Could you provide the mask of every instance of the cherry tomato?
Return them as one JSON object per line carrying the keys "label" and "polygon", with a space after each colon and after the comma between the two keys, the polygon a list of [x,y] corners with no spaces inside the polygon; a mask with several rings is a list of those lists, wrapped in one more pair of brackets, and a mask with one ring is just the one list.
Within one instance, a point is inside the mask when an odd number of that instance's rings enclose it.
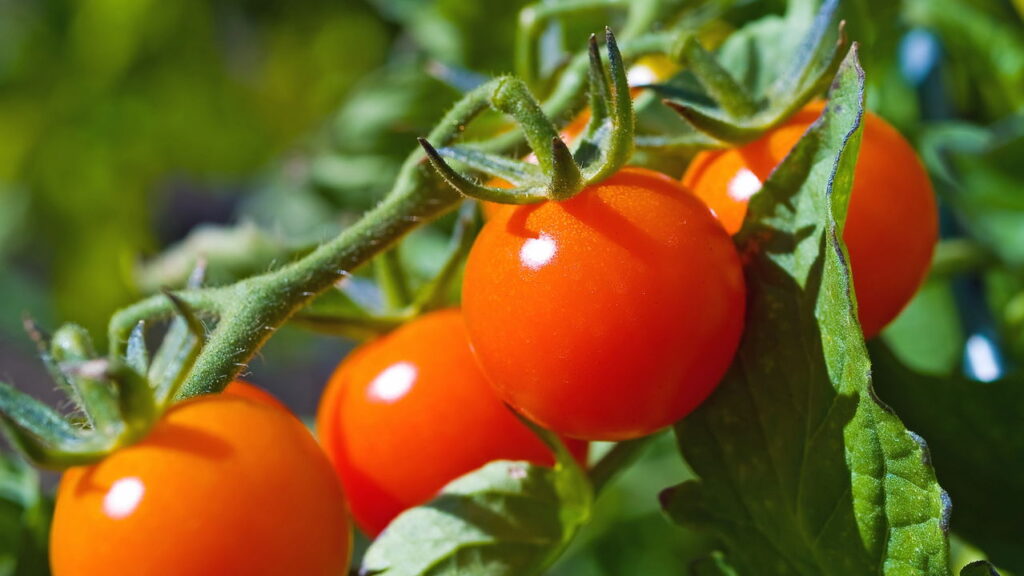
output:
{"label": "cherry tomato", "polygon": [[63,476],[58,491],[51,536],[51,563],[54,576],[221,576],[229,574],[277,576],[288,574],[335,576],[346,573],[350,560],[351,530],[342,490],[330,464],[307,429],[296,418],[276,408],[228,394],[199,397],[173,406],[142,441],[116,452],[94,465],[69,469]]}
{"label": "cherry tomato", "polygon": [[[450,309],[429,314],[407,324],[392,333],[357,349],[338,366],[321,400],[317,421],[320,441],[332,459],[348,495],[354,519],[367,534],[375,537],[393,518],[406,509],[427,502],[447,483],[494,460],[525,460],[552,466],[554,458],[547,447],[497,399],[472,357],[461,312]],[[585,458],[587,444],[576,441],[567,445],[580,460]]]}
{"label": "cherry tomato", "polygon": [[744,282],[740,262],[729,236],[700,201],[671,178],[648,170],[629,168],[563,203],[547,202],[502,210],[483,227],[468,256],[463,287],[463,308],[474,352],[500,397],[519,412],[550,429],[567,436],[591,440],[621,440],[649,434],[687,415],[710,394],[730,364],[741,334],[745,308]]}
{"label": "cherry tomato", "polygon": [[277,398],[267,391],[247,382],[239,380],[235,380],[228,384],[223,393],[246,398],[283,410],[290,413],[289,409]]}
{"label": "cherry tomato", "polygon": [[[935,198],[929,178],[913,149],[892,126],[874,114],[867,112],[843,237],[849,252],[858,305],[858,313],[865,337],[870,338],[878,334],[907,304],[926,276],[937,238],[938,226]],[[824,102],[815,102],[802,109],[786,124],[756,141],[736,149],[700,153],[693,161],[683,177],[683,183],[705,201],[730,233],[738,231],[742,224],[750,197],[760,190],[762,183],[782,160],[824,108]]]}

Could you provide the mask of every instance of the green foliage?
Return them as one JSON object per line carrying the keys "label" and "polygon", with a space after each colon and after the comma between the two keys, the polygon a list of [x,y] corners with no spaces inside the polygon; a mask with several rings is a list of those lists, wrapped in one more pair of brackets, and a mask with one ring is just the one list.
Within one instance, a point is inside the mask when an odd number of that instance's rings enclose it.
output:
{"label": "green foliage", "polygon": [[959,535],[984,548],[993,562],[1017,573],[1024,573],[1024,559],[1020,552],[1020,544],[1024,539],[1024,528],[1020,521],[1024,514],[1024,435],[1019,433],[1024,422],[1024,380],[1019,375],[988,383],[973,382],[961,377],[934,377],[913,372],[901,364],[884,345],[872,346],[873,374],[878,396],[894,409],[915,432],[927,438],[932,460],[944,487],[954,502],[952,527]]}
{"label": "green foliage", "polygon": [[[456,481],[435,502],[405,514],[369,551],[363,566],[390,574],[529,574],[550,563],[579,529],[580,535],[553,575],[948,574],[945,500],[936,475],[955,503],[950,526],[1000,566],[1024,573],[1020,531],[1022,387],[1019,374],[984,385],[959,376],[967,331],[992,329],[1012,368],[1024,361],[1024,206],[1022,194],[1024,50],[1020,0],[844,0],[824,30],[833,35],[840,17],[865,58],[867,103],[919,143],[954,230],[969,249],[959,256],[940,249],[932,279],[867,357],[853,318],[844,255],[838,241],[858,134],[849,132],[861,110],[855,67],[846,66],[831,114],[760,193],[740,243],[750,260],[750,324],[737,364],[709,403],[677,427],[679,447],[698,477],[662,442],[604,490],[591,511],[591,487],[571,466],[553,470],[502,461]],[[45,322],[72,317],[98,335],[112,310],[142,292],[182,286],[200,258],[208,262],[210,285],[223,285],[289,263],[353,224],[392,188],[411,149],[466,90],[512,68],[517,15],[526,2],[384,0],[298,3],[178,2],[88,2],[11,0],[0,4],[0,256],[8,268],[0,278],[0,347],[20,338],[23,310]],[[553,19],[538,30],[534,87],[539,95],[573,92],[552,117],[563,124],[582,104],[582,90],[566,81],[587,34],[609,24],[631,32],[681,28],[694,33],[684,61],[706,72],[703,85],[690,69],[637,100],[638,161],[678,176],[695,149],[723,144],[694,130],[655,96],[744,113],[770,95],[780,99],[767,123],[727,122],[750,138],[821,91],[832,74],[815,78],[835,36],[805,44],[824,1],[612,1]],[[49,504],[27,466],[0,461],[0,575],[43,575]],[[380,310],[381,288],[363,274],[349,279],[294,316],[297,324],[360,339],[388,331],[420,308]],[[433,302],[452,302],[460,254],[448,242],[457,220],[450,217],[406,237],[398,251],[414,292],[443,277]],[[136,266],[139,255],[157,248],[177,210],[162,205],[182,188],[200,188],[199,205],[222,201],[220,190],[239,197],[238,226],[205,227],[158,257]],[[179,319],[151,370],[163,389],[175,387],[197,339]],[[903,68],[908,31],[934,44],[929,76],[912,79]],[[496,114],[475,120],[464,140],[486,140],[509,126]],[[337,346],[320,359],[296,336],[302,365],[278,368],[285,375],[336,360]],[[281,294],[256,290],[218,293],[240,309]],[[985,301],[965,309],[965,283],[982,285]],[[963,576],[997,575],[993,566],[981,561],[963,568]],[[660,515],[656,493],[683,481],[664,497],[676,527]],[[493,150],[522,152],[509,133]],[[256,317],[248,327],[254,335],[271,322]],[[747,92],[745,99],[730,92],[731,81]]]}
{"label": "green foliage", "polygon": [[676,426],[681,451],[700,479],[678,486],[667,495],[667,511],[681,523],[712,529],[723,539],[729,562],[743,574],[948,574],[947,518],[949,503],[936,481],[921,440],[907,431],[897,417],[876,401],[871,389],[870,365],[856,318],[845,251],[839,239],[850,191],[863,111],[863,74],[852,51],[838,73],[827,111],[766,182],[763,190],[752,200],[748,218],[736,241],[747,258],[748,299],[747,328],[733,366],[712,398]]}
{"label": "green foliage", "polygon": [[[242,12],[236,3],[189,0],[178,2],[16,2],[4,3],[0,19],[13,30],[0,47],[0,186],[14,181],[31,195],[24,230],[45,229],[49,234],[23,246],[34,262],[47,265],[57,318],[73,318],[99,334],[113,310],[135,297],[127,263],[154,246],[154,206],[161,181],[174,172],[216,186],[249,173],[329,113],[346,87],[383,60],[389,32],[367,9],[354,2],[310,2]],[[4,332],[18,334],[17,324],[5,324]],[[338,54],[353,54],[340,67]],[[9,302],[17,310],[23,301]]]}
{"label": "green foliage", "polygon": [[526,462],[497,461],[450,483],[431,502],[403,513],[372,543],[363,560],[361,573],[370,575],[411,576],[472,574],[482,576],[515,576],[538,573],[556,559],[590,515],[593,497],[588,478],[564,448],[548,438],[558,446],[558,465],[554,468],[533,465]]}
{"label": "green foliage", "polygon": [[0,576],[44,576],[50,573],[47,562],[49,529],[52,501],[41,493],[37,474],[20,459],[0,452]]}

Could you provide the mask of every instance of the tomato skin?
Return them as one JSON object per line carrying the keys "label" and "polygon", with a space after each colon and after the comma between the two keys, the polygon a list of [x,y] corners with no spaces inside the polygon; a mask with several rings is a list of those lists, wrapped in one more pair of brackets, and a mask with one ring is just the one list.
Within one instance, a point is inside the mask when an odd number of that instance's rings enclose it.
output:
{"label": "tomato skin", "polygon": [[483,227],[468,257],[463,286],[463,308],[474,352],[500,397],[523,415],[565,436],[591,440],[620,440],[647,435],[684,417],[710,394],[730,364],[742,331],[745,307],[744,281],[739,258],[727,233],[698,199],[669,177],[646,169],[628,168],[563,203],[549,202],[502,210]]}
{"label": "tomato skin", "polygon": [[[347,357],[332,376],[320,404],[317,423],[321,443],[330,456],[345,487],[356,523],[370,536],[376,536],[403,510],[427,502],[447,483],[496,459],[523,460],[553,466],[553,457],[547,447],[497,399],[471,355],[462,315],[458,310],[445,310],[422,316],[382,338],[363,345]],[[566,444],[577,458],[585,460],[587,444],[575,441]]]}
{"label": "tomato skin", "polygon": [[334,576],[346,573],[350,561],[351,531],[341,486],[309,431],[294,417],[278,409],[243,398],[224,394],[194,398],[172,407],[145,438],[93,465],[67,470],[59,486],[51,536],[51,564],[54,576],[221,576],[227,574],[278,576],[285,574]]}
{"label": "tomato skin", "polygon": [[[863,136],[855,171],[844,235],[849,254],[858,303],[858,314],[866,339],[875,336],[896,317],[913,296],[927,275],[938,234],[938,220],[935,198],[928,175],[913,149],[897,131],[880,117],[868,112],[865,116]],[[705,201],[730,233],[736,233],[742,225],[749,200],[825,107],[823,102],[814,102],[800,111],[784,125],[756,141],[736,149],[703,152],[696,157],[683,176],[683,183]]]}
{"label": "tomato skin", "polygon": [[269,392],[264,389],[247,382],[240,380],[236,380],[229,383],[222,392],[224,393],[245,398],[291,413],[289,409],[277,398]]}

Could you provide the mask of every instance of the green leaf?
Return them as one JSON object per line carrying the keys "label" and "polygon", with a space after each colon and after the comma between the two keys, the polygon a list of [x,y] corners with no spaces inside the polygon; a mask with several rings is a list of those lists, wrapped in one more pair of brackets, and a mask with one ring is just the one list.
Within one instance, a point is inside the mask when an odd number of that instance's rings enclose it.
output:
{"label": "green leaf", "polygon": [[361,574],[381,574],[389,576],[452,575],[472,574],[476,576],[527,576],[539,573],[557,558],[589,516],[593,497],[591,488],[584,474],[566,452],[559,455],[559,465],[552,469],[524,462],[496,461],[447,485],[434,500],[422,506],[408,510],[393,521],[370,547],[364,557]]}
{"label": "green leaf", "polygon": [[37,474],[20,459],[0,453],[0,576],[43,576],[49,574],[47,549],[52,503],[41,493]]}
{"label": "green leaf", "polygon": [[966,336],[960,320],[952,287],[950,281],[934,280],[925,284],[904,310],[885,330],[882,335],[884,340],[902,360],[919,371],[940,375],[952,373],[960,368]]}
{"label": "green leaf", "polygon": [[1016,115],[988,128],[962,123],[946,123],[933,126],[922,137],[922,156],[931,171],[939,175],[938,184],[946,189],[944,197],[956,210],[959,219],[976,239],[984,243],[1005,262],[1017,268],[1024,267],[1024,195],[1019,184],[1024,180],[1024,167],[1019,160],[1024,154],[1024,115]]}
{"label": "green leaf", "polygon": [[951,527],[962,537],[984,550],[992,561],[1016,573],[1024,573],[1024,557],[1021,553],[1021,544],[1024,540],[1024,465],[1024,433],[1024,378],[1019,375],[990,383],[973,382],[960,377],[942,378],[915,373],[900,363],[887,347],[874,342],[871,348],[876,389],[881,399],[898,411],[912,429],[928,438],[932,461],[955,505]]}
{"label": "green leaf", "polygon": [[748,220],[736,239],[747,263],[748,297],[746,331],[733,365],[712,398],[676,426],[681,451],[701,480],[687,482],[667,492],[663,500],[670,515],[680,523],[712,529],[722,539],[730,564],[741,574],[861,575],[866,574],[948,575],[947,498],[937,483],[922,441],[873,397],[868,356],[857,321],[845,250],[840,240],[858,147],[863,109],[863,74],[853,49],[838,71],[829,107],[751,201]]}

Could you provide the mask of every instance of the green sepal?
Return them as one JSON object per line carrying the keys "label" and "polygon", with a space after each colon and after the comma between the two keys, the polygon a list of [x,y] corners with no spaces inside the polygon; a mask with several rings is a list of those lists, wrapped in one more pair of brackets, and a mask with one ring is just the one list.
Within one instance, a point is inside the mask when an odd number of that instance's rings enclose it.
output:
{"label": "green sepal", "polygon": [[75,428],[57,412],[35,399],[0,381],[0,423],[10,443],[37,465],[53,469],[61,469],[98,460],[109,451],[111,444],[109,439],[92,431]]}
{"label": "green sepal", "polygon": [[[843,23],[836,23],[839,5],[838,0],[828,0],[822,6],[795,54],[791,65],[761,94],[750,93],[751,88],[737,82],[726,68],[690,40],[685,40],[677,50],[679,58],[690,67],[718,105],[715,109],[696,101],[672,98],[675,94],[656,85],[651,87],[669,97],[664,102],[679,114],[687,123],[714,140],[732,144],[739,144],[751,141],[781,124],[809,101],[827,89],[842,60],[847,44]],[[838,29],[838,39],[832,42],[832,29]]]}
{"label": "green sepal", "polygon": [[154,390],[154,401],[159,408],[168,406],[174,399],[178,390],[187,377],[202,347],[205,336],[205,326],[192,309],[184,300],[169,291],[163,293],[178,314],[172,322],[151,363],[147,378]]}
{"label": "green sepal", "polygon": [[[591,97],[601,99],[575,154],[571,154],[552,123],[521,80],[506,77],[495,79],[465,96],[439,125],[437,132],[451,124],[462,126],[489,106],[516,120],[537,159],[542,178],[534,180],[531,168],[510,160],[502,160],[481,152],[465,152],[450,146],[448,141],[440,142],[442,153],[426,139],[419,139],[428,161],[446,182],[461,194],[481,200],[518,204],[532,203],[547,199],[563,200],[611,175],[627,162],[632,153],[635,118],[622,56],[611,30],[606,30],[609,67],[607,73],[602,67],[595,39],[591,38]],[[447,162],[445,157],[454,158],[484,174],[502,178],[514,185],[510,190],[482,185],[475,177],[461,174]]]}
{"label": "green sepal", "polygon": [[695,36],[687,35],[683,36],[675,56],[680,63],[691,71],[705,89],[710,97],[716,101],[727,115],[732,118],[743,118],[751,116],[757,112],[757,104],[745,88],[737,82],[725,68],[708,52],[703,48]]}
{"label": "green sepal", "polygon": [[[521,187],[541,188],[546,178],[540,168],[536,164],[470,148],[458,147],[445,147],[435,151],[439,156],[454,161],[471,169],[486,173]],[[424,148],[430,156],[432,153],[429,143],[423,141]]]}
{"label": "green sepal", "polygon": [[130,367],[140,374],[146,374],[149,369],[149,355],[145,340],[145,321],[139,321],[133,329],[129,337],[125,358],[125,360]]}
{"label": "green sepal", "polygon": [[589,48],[590,74],[591,82],[590,91],[592,107],[595,94],[599,94],[605,102],[591,117],[577,148],[575,159],[582,170],[584,185],[588,186],[609,177],[628,162],[633,152],[636,120],[627,75],[627,70],[614,35],[607,27],[605,35],[608,58],[608,68],[606,72],[601,60],[595,37],[591,36]]}

